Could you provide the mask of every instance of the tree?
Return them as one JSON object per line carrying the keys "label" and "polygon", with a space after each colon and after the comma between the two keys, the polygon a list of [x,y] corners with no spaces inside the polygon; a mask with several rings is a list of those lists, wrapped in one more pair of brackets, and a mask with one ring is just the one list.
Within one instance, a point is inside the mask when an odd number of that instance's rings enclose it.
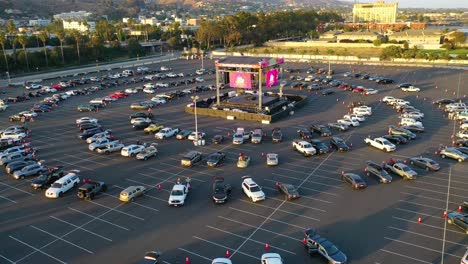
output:
{"label": "tree", "polygon": [[373,42],[374,46],[381,46],[382,42],[380,39],[375,39]]}
{"label": "tree", "polygon": [[63,47],[63,43],[65,39],[65,31],[61,28],[54,32],[58,39],[59,39],[60,43],[60,47],[62,60],[62,64],[65,64],[64,53]]}
{"label": "tree", "polygon": [[405,50],[409,48],[409,43],[406,41],[403,42],[403,47]]}
{"label": "tree", "polygon": [[144,56],[145,55],[145,51],[136,38],[132,37],[132,38],[127,39],[127,43],[128,53],[130,57]]}
{"label": "tree", "polygon": [[75,30],[71,30],[70,33],[71,37],[75,40],[77,52],[78,59],[78,63],[79,65],[81,61],[80,50],[80,45],[82,38],[81,32],[77,31],[79,30],[73,29]]}
{"label": "tree", "polygon": [[7,55],[5,49],[5,47],[7,39],[6,35],[4,31],[0,31],[0,45],[2,49],[5,61],[6,69],[8,73],[9,71],[8,60]]}
{"label": "tree", "polygon": [[27,71],[29,72],[30,70],[28,58],[28,54],[26,46],[27,44],[27,39],[26,35],[19,35],[17,39],[18,39],[18,41],[21,45],[23,49],[25,55],[25,59],[27,67]]}
{"label": "tree", "polygon": [[459,31],[456,31],[449,35],[451,42],[455,44],[455,45],[459,44],[463,44],[465,42],[466,38],[464,33]]}
{"label": "tree", "polygon": [[38,37],[41,41],[43,43],[43,47],[45,58],[46,65],[47,69],[49,67],[48,60],[47,50],[46,43],[49,37],[47,32],[42,31],[38,36]]}
{"label": "tree", "polygon": [[11,37],[10,42],[12,46],[13,52],[13,57],[14,63],[16,66],[17,61],[16,46],[17,41],[16,34],[17,30],[16,26],[13,21],[14,20],[8,20],[7,25],[7,31],[6,29],[7,34]]}

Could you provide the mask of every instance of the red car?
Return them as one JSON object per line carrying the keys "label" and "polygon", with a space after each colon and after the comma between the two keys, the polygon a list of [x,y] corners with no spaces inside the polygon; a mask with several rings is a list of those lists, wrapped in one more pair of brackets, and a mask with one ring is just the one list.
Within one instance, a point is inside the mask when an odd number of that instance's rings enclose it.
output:
{"label": "red car", "polygon": [[111,93],[113,94],[109,94],[109,97],[118,99],[121,98],[125,97],[125,96],[119,93]]}
{"label": "red car", "polygon": [[353,89],[352,92],[355,93],[361,93],[365,92],[365,89],[361,87],[357,87]]}
{"label": "red car", "polygon": [[57,90],[57,91],[65,89],[59,84],[55,84],[50,87],[53,88]]}

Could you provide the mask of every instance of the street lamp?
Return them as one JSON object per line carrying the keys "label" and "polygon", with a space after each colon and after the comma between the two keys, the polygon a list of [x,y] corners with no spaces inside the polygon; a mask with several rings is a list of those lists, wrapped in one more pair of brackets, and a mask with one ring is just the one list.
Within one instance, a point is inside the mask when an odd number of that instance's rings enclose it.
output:
{"label": "street lamp", "polygon": [[198,145],[198,130],[197,113],[197,103],[196,105],[198,98],[199,100],[199,96],[191,96],[192,101],[193,99],[194,106],[194,110],[195,126],[195,141],[196,143],[194,144]]}
{"label": "street lamp", "polygon": [[6,75],[7,73],[8,83],[10,86],[11,82],[11,81],[9,72],[7,70]]}

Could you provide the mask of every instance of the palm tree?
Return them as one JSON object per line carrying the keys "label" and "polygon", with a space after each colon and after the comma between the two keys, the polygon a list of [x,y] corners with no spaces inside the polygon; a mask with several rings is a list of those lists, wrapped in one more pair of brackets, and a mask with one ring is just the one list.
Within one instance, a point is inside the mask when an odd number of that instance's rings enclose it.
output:
{"label": "palm tree", "polygon": [[48,37],[48,32],[45,31],[44,33],[44,31],[42,32],[38,35],[39,38],[43,44],[44,53],[45,57],[46,66],[48,69],[48,58],[46,44],[47,41],[49,36]]}
{"label": "palm tree", "polygon": [[62,64],[65,64],[64,55],[63,47],[63,43],[65,39],[65,33],[63,29],[59,29],[55,32],[54,32],[57,37],[58,38],[60,42],[61,54],[62,60]]}
{"label": "palm tree", "polygon": [[10,42],[12,46],[13,52],[13,57],[14,63],[16,66],[17,58],[16,49],[16,45],[17,41],[16,36],[17,29],[15,24],[14,24],[13,20],[9,20],[7,23],[6,31],[10,37],[11,37]]}
{"label": "palm tree", "polygon": [[80,43],[82,39],[81,31],[80,33],[78,30],[74,29],[75,30],[71,30],[70,33],[71,37],[75,40],[76,44],[78,60],[78,64],[80,64]]}
{"label": "palm tree", "polygon": [[27,39],[26,35],[19,35],[17,38],[19,43],[22,45],[23,50],[25,54],[25,58],[28,72],[30,71],[28,58],[28,54],[26,46],[27,44]]}
{"label": "palm tree", "polygon": [[7,72],[9,72],[9,68],[7,56],[5,49],[5,47],[7,39],[6,35],[4,31],[0,31],[0,45],[2,48],[3,53],[5,61],[6,67]]}

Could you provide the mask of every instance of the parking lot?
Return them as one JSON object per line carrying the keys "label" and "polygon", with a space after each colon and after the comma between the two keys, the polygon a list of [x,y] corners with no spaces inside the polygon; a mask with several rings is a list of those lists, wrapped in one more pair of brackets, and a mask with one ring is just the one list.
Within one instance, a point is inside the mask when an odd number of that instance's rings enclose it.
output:
{"label": "parking lot", "polygon": [[[148,250],[161,250],[163,264],[185,263],[187,257],[191,263],[210,263],[213,258],[225,256],[228,251],[233,263],[259,263],[261,255],[267,251],[281,254],[286,263],[327,263],[322,257],[309,257],[302,243],[304,229],[313,228],[347,254],[350,263],[459,263],[468,245],[467,235],[459,229],[446,223],[442,212],[456,210],[468,196],[468,177],[466,162],[461,163],[435,155],[440,144],[448,145],[456,131],[455,122],[447,119],[442,111],[432,104],[434,99],[464,97],[468,92],[466,71],[446,69],[332,65],[337,79],[353,84],[379,89],[379,94],[364,96],[333,87],[336,93],[327,97],[315,92],[287,88],[288,93],[308,95],[308,104],[293,115],[270,125],[234,120],[198,116],[198,130],[207,133],[207,145],[194,147],[192,142],[173,138],[159,140],[131,127],[128,116],[136,111],[129,109],[131,103],[151,99],[151,95],[139,93],[118,100],[97,112],[81,113],[76,110],[77,105],[87,103],[90,99],[129,87],[142,86],[142,83],[109,88],[90,95],[71,97],[51,112],[42,114],[27,126],[32,130],[29,141],[39,148],[38,156],[51,165],[63,165],[67,169],[78,169],[80,177],[104,181],[110,188],[91,201],[81,201],[76,196],[76,189],[66,193],[65,197],[53,200],[45,197],[43,192],[30,189],[30,178],[19,182],[4,172],[0,180],[0,246],[0,263],[136,263]],[[352,146],[351,152],[333,152],[307,158],[293,151],[291,143],[299,129],[335,121],[347,113],[348,102],[361,100],[373,107],[373,115],[360,125],[345,132],[334,132]],[[386,94],[407,100],[425,113],[424,123],[426,131],[406,145],[399,145],[394,153],[386,153],[367,146],[363,141],[368,135],[379,136],[386,133],[389,125],[398,125],[398,113],[380,101]],[[133,144],[138,140],[149,143],[158,142],[158,157],[144,161],[123,157],[116,153],[102,155],[89,151],[85,142],[77,138],[79,132],[74,120],[84,116],[97,117],[103,126],[126,144]],[[365,160],[372,160],[379,163],[391,159],[403,159],[422,155],[436,160],[443,167],[437,173],[416,169],[420,176],[414,181],[405,181],[395,175],[392,184],[379,184],[375,179],[364,176]],[[185,95],[153,109],[154,122],[167,126],[194,130],[194,116],[184,113],[184,107],[192,101]],[[206,156],[215,151],[224,151],[228,157],[221,167],[209,168],[202,162],[190,168],[180,167],[180,158],[189,150],[199,150]],[[177,179],[192,178],[192,188],[186,205],[180,208],[168,207],[169,192]],[[236,127],[244,127],[247,131],[260,126],[267,134],[262,144],[232,145],[230,136]],[[224,205],[213,204],[210,190],[213,176],[222,176],[234,187],[230,200]],[[265,201],[253,203],[242,194],[241,183],[243,175],[252,176],[268,196]],[[395,84],[379,85],[369,81],[344,77],[343,73],[351,70],[382,75],[394,80]],[[147,194],[131,203],[121,203],[118,198],[120,190],[132,185],[146,186]],[[369,184],[366,189],[357,191],[342,182],[340,177],[341,171],[361,174]],[[11,126],[7,116],[31,108],[38,97],[28,101],[11,104],[0,120],[0,128]],[[289,183],[298,187],[302,197],[293,201],[285,200],[275,188],[276,182]],[[174,72],[193,72],[200,67],[200,61],[177,60],[163,65],[172,67]],[[395,88],[396,83],[411,82],[423,90],[419,93],[405,93]],[[285,136],[284,143],[271,144],[270,130],[280,126]],[[253,159],[249,168],[240,169],[235,166],[240,152]],[[279,167],[266,167],[265,153],[279,153]],[[209,139],[218,134],[228,137],[222,145],[211,144]],[[289,64],[284,67],[303,69],[301,75],[305,76],[306,63]],[[183,87],[162,88],[160,92],[190,88],[199,84],[191,84]],[[214,84],[214,75],[205,75],[205,85]],[[21,89],[7,91],[7,95],[22,94]],[[200,98],[212,96],[215,92],[202,92]],[[205,67],[214,68],[214,61],[205,61]],[[321,137],[327,145],[329,139]]]}

